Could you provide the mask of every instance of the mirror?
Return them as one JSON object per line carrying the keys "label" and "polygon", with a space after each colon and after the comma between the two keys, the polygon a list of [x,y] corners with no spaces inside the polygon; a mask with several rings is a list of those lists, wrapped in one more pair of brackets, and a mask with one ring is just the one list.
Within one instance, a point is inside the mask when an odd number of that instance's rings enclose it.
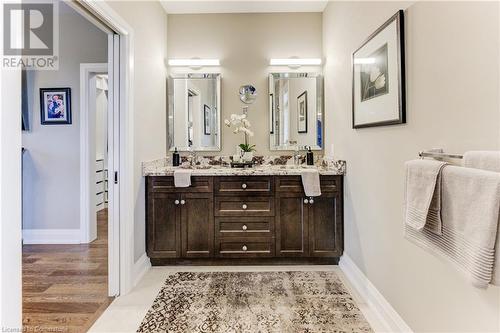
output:
{"label": "mirror", "polygon": [[220,124],[221,104],[221,78],[220,74],[183,74],[179,75],[170,76],[168,84],[168,107],[167,122],[168,133],[167,137],[169,150],[173,151],[176,146],[179,151],[221,151],[221,128]]}
{"label": "mirror", "polygon": [[304,146],[310,146],[314,150],[321,150],[323,147],[323,130],[324,126],[323,111],[323,84],[321,75],[316,73],[272,73],[269,77],[269,106],[270,150],[293,150],[297,148],[304,149]]}
{"label": "mirror", "polygon": [[257,97],[257,92],[255,87],[251,85],[244,85],[239,88],[240,99],[241,101],[246,104],[250,104],[254,103]]}

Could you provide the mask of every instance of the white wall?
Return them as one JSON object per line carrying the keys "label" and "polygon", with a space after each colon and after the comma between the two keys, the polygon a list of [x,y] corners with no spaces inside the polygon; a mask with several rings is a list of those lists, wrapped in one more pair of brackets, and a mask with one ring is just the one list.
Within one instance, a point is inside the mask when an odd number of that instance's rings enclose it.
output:
{"label": "white wall", "polygon": [[[259,95],[257,101],[249,107],[249,119],[252,123],[255,136],[249,142],[256,145],[257,154],[269,154],[269,139],[268,74],[275,70],[269,67],[269,58],[287,58],[293,56],[308,58],[317,58],[322,56],[322,18],[321,13],[276,13],[272,14],[214,14],[192,15],[168,15],[168,58],[221,58],[222,82],[222,121],[233,113],[242,113],[243,106],[238,96],[239,86],[250,83],[255,86]],[[242,134],[235,135],[230,128],[222,126],[222,154],[229,155],[234,154],[236,145],[243,142]],[[300,71],[309,71],[303,67]]]}
{"label": "white wall", "polygon": [[97,86],[96,93],[96,126],[95,124],[96,159],[104,159],[105,163],[107,163],[107,110],[108,106],[107,89],[107,79],[102,76],[97,76],[96,81]]}
{"label": "white wall", "polygon": [[[416,158],[419,150],[435,147],[458,153],[474,149],[499,149],[500,112],[499,106],[499,5],[495,2],[422,2],[416,3],[378,2],[333,2],[328,5],[323,18],[323,43],[326,60],[325,75],[326,107],[326,147],[333,143],[336,158],[348,160],[345,186],[345,251],[354,261],[415,332],[500,332],[500,289],[494,286],[482,291],[473,287],[449,264],[422,250],[403,238],[404,161]],[[351,116],[351,54],[378,27],[399,9],[406,9],[407,93],[407,125],[353,130]]]}
{"label": "white wall", "polygon": [[[107,63],[107,35],[61,1],[59,8],[60,18],[59,71],[28,71],[31,131],[22,133],[22,144],[27,150],[24,156],[23,213],[23,229],[80,229],[80,207],[79,141],[80,129],[80,63]],[[39,88],[49,88],[52,87],[71,87],[72,125],[40,125],[40,111]]]}
{"label": "white wall", "polygon": [[135,260],[139,259],[145,252],[145,180],[142,176],[141,162],[163,157],[166,153],[166,70],[164,61],[166,57],[167,25],[167,16],[158,1],[111,1],[106,3],[123,18],[134,30],[134,61],[133,65],[134,95],[133,115],[134,151],[134,196],[135,200],[134,215],[134,238],[132,246],[134,247]]}

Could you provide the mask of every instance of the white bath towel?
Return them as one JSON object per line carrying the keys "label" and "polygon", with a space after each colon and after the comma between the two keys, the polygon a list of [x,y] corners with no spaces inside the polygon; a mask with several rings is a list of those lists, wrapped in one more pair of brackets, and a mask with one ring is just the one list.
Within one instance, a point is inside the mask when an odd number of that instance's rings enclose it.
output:
{"label": "white bath towel", "polygon": [[454,166],[448,166],[442,170],[442,218],[443,224],[441,237],[424,228],[419,231],[406,224],[406,237],[433,253],[438,253],[455,264],[471,281],[475,286],[484,288],[490,283],[499,283],[492,278],[499,275],[496,271],[493,275],[494,269],[498,271],[499,267],[494,268],[495,252],[495,246],[498,242],[497,238],[499,221],[500,199],[500,173]]}
{"label": "white bath towel", "polygon": [[191,178],[192,170],[188,169],[178,169],[174,171],[174,186],[177,187],[187,187],[191,186]]}
{"label": "white bath towel", "polygon": [[321,194],[320,179],[318,170],[312,169],[306,169],[301,172],[302,185],[303,184],[305,195],[309,197],[313,197],[320,196]]}
{"label": "white bath towel", "polygon": [[465,167],[481,169],[496,172],[500,172],[500,151],[469,151],[464,154],[463,162]]}
{"label": "white bath towel", "polygon": [[406,163],[406,209],[405,220],[407,224],[417,230],[421,230],[425,227],[440,236],[442,227],[441,214],[441,172],[446,163],[434,160],[413,160]]}

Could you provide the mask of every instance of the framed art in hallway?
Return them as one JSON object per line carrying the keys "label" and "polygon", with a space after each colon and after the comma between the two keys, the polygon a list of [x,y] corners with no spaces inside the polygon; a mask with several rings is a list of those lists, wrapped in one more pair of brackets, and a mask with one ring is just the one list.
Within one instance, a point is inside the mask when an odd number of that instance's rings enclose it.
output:
{"label": "framed art in hallway", "polygon": [[71,109],[71,88],[40,88],[40,101],[41,123],[43,125],[72,124]]}
{"label": "framed art in hallway", "polygon": [[401,124],[406,122],[405,91],[404,11],[400,10],[372,34],[367,39],[352,55],[352,108],[353,128],[358,128]]}
{"label": "framed art in hallway", "polygon": [[304,91],[302,94],[297,97],[297,123],[298,133],[307,133],[307,121],[308,123],[307,114],[307,91]]}

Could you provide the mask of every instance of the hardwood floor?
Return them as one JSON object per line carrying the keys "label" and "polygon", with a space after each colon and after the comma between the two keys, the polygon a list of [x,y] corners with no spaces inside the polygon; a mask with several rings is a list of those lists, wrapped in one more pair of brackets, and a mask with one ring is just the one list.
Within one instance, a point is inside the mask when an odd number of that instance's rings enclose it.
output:
{"label": "hardwood floor", "polygon": [[107,210],[101,210],[98,214],[98,238],[90,244],[74,245],[23,245],[23,327],[25,332],[86,332],[95,321],[111,302],[112,298],[108,297],[108,273]]}

